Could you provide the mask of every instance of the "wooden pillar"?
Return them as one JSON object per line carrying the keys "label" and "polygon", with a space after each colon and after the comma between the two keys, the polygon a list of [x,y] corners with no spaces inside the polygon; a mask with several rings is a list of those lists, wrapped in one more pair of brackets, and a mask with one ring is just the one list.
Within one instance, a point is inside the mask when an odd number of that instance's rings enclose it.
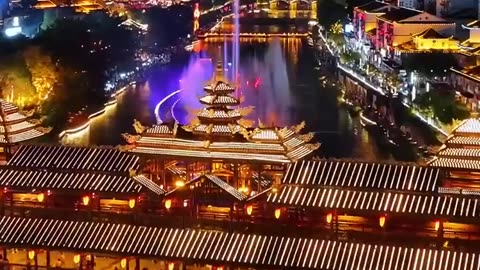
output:
{"label": "wooden pillar", "polygon": [[259,193],[262,191],[261,182],[261,166],[263,165],[259,164],[256,167],[258,177],[257,178],[257,189]]}
{"label": "wooden pillar", "polygon": [[48,270],[51,266],[51,262],[50,259],[51,261],[50,255],[50,251],[48,250],[46,250],[46,265]]}
{"label": "wooden pillar", "polygon": [[135,270],[140,270],[140,260],[137,256],[135,259]]}
{"label": "wooden pillar", "polygon": [[339,231],[339,227],[338,214],[336,210],[335,210],[333,215],[334,215],[335,230],[334,231],[336,235],[337,238],[338,236]]}
{"label": "wooden pillar", "polygon": [[238,177],[238,165],[239,164],[235,163],[233,165],[233,186],[237,189],[239,188]]}
{"label": "wooden pillar", "polygon": [[161,175],[162,179],[161,179],[163,182],[163,186],[166,191],[167,184],[166,181],[166,167],[165,163],[166,165],[165,159],[162,159],[162,177]]}
{"label": "wooden pillar", "polygon": [[186,180],[187,182],[191,180],[190,173],[190,162],[187,161],[186,164]]}
{"label": "wooden pillar", "polygon": [[37,270],[38,268],[38,255],[36,251],[34,258],[34,269]]}
{"label": "wooden pillar", "polygon": [[437,235],[440,241],[444,240],[443,239],[444,231],[444,223],[441,219],[440,221],[437,222],[439,222],[439,226],[437,231]]}

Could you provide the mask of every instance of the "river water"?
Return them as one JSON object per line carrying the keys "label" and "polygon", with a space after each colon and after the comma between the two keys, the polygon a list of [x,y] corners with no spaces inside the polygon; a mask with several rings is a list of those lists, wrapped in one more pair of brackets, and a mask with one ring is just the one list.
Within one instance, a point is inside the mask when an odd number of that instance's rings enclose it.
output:
{"label": "river water", "polygon": [[[305,132],[314,132],[316,141],[322,143],[317,156],[340,158],[357,158],[369,160],[392,159],[389,151],[377,145],[377,140],[362,127],[357,119],[352,119],[347,111],[337,103],[338,90],[336,86],[326,86],[321,83],[318,69],[313,50],[304,39],[291,39],[271,40],[260,43],[254,40],[244,41],[241,45],[242,79],[243,83],[242,92],[243,106],[252,106],[256,108],[250,118],[258,123],[258,118],[264,125],[289,126],[306,121]],[[158,103],[181,86],[179,81],[187,72],[189,64],[184,62],[184,65],[156,67],[148,81],[131,88],[118,97],[118,103],[107,108],[104,114],[92,119],[90,126],[80,132],[69,135],[61,141],[66,144],[89,145],[117,145],[126,143],[122,137],[122,133],[135,133],[132,124],[135,118],[145,125],[155,124],[157,120],[154,112]],[[172,113],[179,122],[188,122],[190,109],[198,108],[199,104],[193,104],[190,100],[195,100],[203,93],[197,89],[177,95],[167,100],[158,111],[162,121],[173,121]],[[201,43],[201,56],[212,58],[213,67],[222,56],[224,43]]]}

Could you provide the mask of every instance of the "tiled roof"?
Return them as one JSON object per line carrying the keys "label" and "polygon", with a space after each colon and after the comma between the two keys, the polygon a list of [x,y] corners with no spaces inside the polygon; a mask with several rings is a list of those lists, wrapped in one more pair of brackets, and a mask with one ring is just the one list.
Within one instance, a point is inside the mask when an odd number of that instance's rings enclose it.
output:
{"label": "tiled roof", "polygon": [[467,252],[434,248],[420,248],[341,241],[294,237],[225,232],[191,229],[177,229],[82,221],[66,221],[51,219],[41,219],[17,217],[1,217],[0,222],[0,242],[5,248],[9,246],[53,250],[75,250],[79,252],[92,253],[114,254],[118,256],[133,256],[205,262],[217,262],[265,267],[279,269],[363,269],[367,270],[380,269],[435,270],[462,266],[461,270],[475,270],[480,263],[480,254]]}
{"label": "tiled roof", "polygon": [[446,36],[439,33],[433,29],[431,28],[428,29],[412,36],[417,37],[425,39],[441,39],[450,38]]}
{"label": "tiled roof", "polygon": [[403,8],[399,8],[397,9],[393,9],[378,17],[380,18],[389,21],[394,21],[396,22],[404,20],[420,14],[422,13],[422,12],[415,10]]}
{"label": "tiled roof", "polygon": [[355,161],[299,161],[289,165],[287,172],[282,180],[282,184],[289,185],[318,186],[331,186],[363,189],[400,190],[409,191],[432,192],[436,190],[439,183],[440,173],[438,169],[414,165],[379,163],[374,163]]}
{"label": "tiled roof", "polygon": [[355,7],[357,9],[367,12],[373,12],[383,8],[389,6],[389,4],[383,2],[377,1],[371,1],[371,2]]}
{"label": "tiled roof", "polygon": [[397,192],[350,190],[339,188],[296,186],[289,186],[284,186],[276,193],[269,194],[267,201],[271,203],[299,207],[303,208],[308,207],[343,210],[348,213],[355,213],[364,211],[371,212],[375,212],[379,214],[385,213],[389,213],[402,215],[406,214],[410,215],[443,217],[456,218],[480,218],[480,202],[478,197],[466,196],[435,194],[426,194]]}
{"label": "tiled roof", "polygon": [[0,167],[0,186],[13,190],[52,190],[75,191],[114,193],[138,193],[146,191],[146,190],[158,195],[161,195],[166,192],[149,179],[141,175],[133,177],[121,175],[104,174],[100,173],[74,172],[54,172],[43,170],[29,170],[7,167]]}
{"label": "tiled roof", "polygon": [[46,169],[69,170],[101,171],[106,172],[128,172],[139,168],[139,157],[125,153],[113,148],[100,148],[76,147],[52,145],[21,145],[7,165],[28,168],[39,168]]}

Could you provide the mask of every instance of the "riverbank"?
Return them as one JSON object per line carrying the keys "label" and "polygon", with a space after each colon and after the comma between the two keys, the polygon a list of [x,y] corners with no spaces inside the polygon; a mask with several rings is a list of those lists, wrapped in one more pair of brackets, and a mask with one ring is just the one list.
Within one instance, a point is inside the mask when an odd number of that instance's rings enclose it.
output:
{"label": "riverbank", "polygon": [[[421,113],[402,101],[402,105],[407,109],[410,116],[418,120],[422,123],[426,125],[435,132],[437,132],[441,135],[439,139],[444,138],[449,135],[449,131],[439,125],[436,120],[421,114]],[[364,85],[369,88],[376,93],[382,96],[386,96],[386,95],[382,88],[376,85],[360,74],[351,69],[347,66],[337,61],[337,68],[351,77],[357,80]],[[337,57],[334,49],[330,46],[330,42],[326,39],[322,32],[323,31],[319,31],[319,36],[330,54],[335,57]]]}
{"label": "riverbank", "polygon": [[86,129],[90,126],[92,120],[104,114],[108,108],[117,105],[117,98],[130,88],[136,86],[136,81],[133,81],[117,90],[111,94],[111,99],[104,104],[103,108],[92,109],[90,112],[83,112],[83,116],[78,117],[82,119],[75,123],[74,126],[68,128],[59,133],[58,138],[60,140],[66,136],[73,135]]}

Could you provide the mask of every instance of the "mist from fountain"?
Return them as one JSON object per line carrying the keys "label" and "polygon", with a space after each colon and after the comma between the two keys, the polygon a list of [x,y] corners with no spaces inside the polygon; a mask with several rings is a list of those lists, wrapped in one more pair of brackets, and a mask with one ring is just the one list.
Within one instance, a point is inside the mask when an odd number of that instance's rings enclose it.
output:
{"label": "mist from fountain", "polygon": [[187,67],[183,71],[179,82],[181,91],[179,94],[180,100],[176,106],[181,107],[184,114],[178,118],[180,123],[184,124],[190,120],[192,116],[190,112],[202,108],[202,107],[198,100],[200,96],[205,95],[203,88],[212,77],[214,72],[214,66],[211,59],[202,57],[203,56],[192,56]]}
{"label": "mist from fountain", "polygon": [[239,20],[240,6],[239,1],[241,0],[233,0],[233,6],[234,26],[234,30],[232,42],[233,56],[232,63],[233,61],[233,76],[232,80],[233,85],[236,85],[237,81],[237,77],[239,76],[240,58],[239,59],[240,51],[240,42],[239,38],[240,32],[240,25]]}
{"label": "mist from fountain", "polygon": [[266,126],[282,126],[291,124],[292,120],[290,109],[292,99],[287,71],[286,59],[283,53],[281,45],[279,40],[272,40],[263,59],[258,59],[254,57],[245,63],[241,70],[242,78],[250,82],[242,92],[245,99],[244,106],[255,106],[255,111],[248,117],[253,120],[260,119]]}

